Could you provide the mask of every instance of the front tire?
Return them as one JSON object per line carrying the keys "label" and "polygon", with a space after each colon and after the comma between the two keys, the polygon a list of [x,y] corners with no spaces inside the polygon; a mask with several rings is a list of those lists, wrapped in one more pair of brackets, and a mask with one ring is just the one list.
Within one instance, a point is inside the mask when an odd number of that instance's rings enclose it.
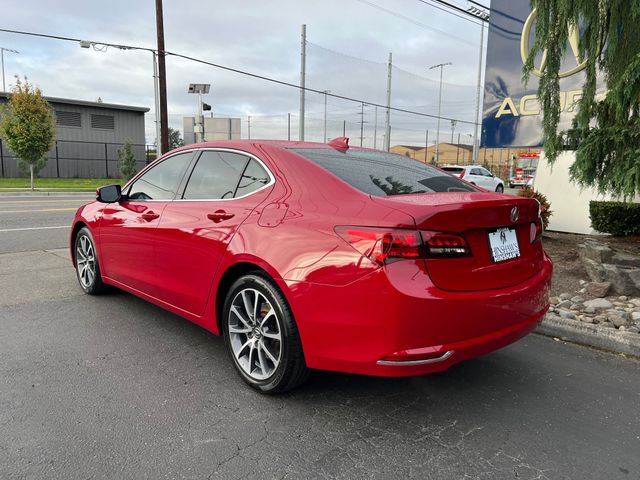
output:
{"label": "front tire", "polygon": [[102,293],[108,288],[102,281],[98,259],[94,241],[88,227],[84,227],[78,231],[74,241],[74,257],[77,277],[80,285],[84,292],[90,295],[94,295]]}
{"label": "front tire", "polygon": [[496,192],[498,193],[502,193],[504,192],[504,188],[502,184],[499,184],[496,188]]}
{"label": "front tire", "polygon": [[292,313],[285,298],[272,281],[259,274],[248,274],[238,279],[231,287],[226,297],[223,312],[222,331],[229,354],[235,368],[245,382],[259,391],[270,394],[283,392],[301,385],[308,377],[310,372],[305,363],[300,336]]}

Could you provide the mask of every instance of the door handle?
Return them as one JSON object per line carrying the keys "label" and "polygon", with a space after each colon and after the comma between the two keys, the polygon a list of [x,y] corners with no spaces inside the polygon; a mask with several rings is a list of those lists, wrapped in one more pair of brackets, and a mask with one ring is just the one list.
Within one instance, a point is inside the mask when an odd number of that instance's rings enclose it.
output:
{"label": "door handle", "polygon": [[207,218],[211,220],[216,223],[233,218],[235,216],[233,213],[229,213],[223,210],[217,210],[216,212],[207,214]]}
{"label": "door handle", "polygon": [[151,221],[156,219],[159,218],[160,215],[155,213],[152,211],[147,211],[141,215],[141,219],[142,218],[146,221]]}

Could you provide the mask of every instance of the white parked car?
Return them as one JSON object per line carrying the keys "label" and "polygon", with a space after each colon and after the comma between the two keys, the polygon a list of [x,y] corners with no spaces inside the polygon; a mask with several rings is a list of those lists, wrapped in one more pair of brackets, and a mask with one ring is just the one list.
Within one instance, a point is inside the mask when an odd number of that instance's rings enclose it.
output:
{"label": "white parked car", "polygon": [[497,177],[483,167],[476,165],[461,166],[453,165],[440,167],[441,169],[466,181],[470,183],[486,189],[500,193],[504,192],[504,184],[503,180]]}

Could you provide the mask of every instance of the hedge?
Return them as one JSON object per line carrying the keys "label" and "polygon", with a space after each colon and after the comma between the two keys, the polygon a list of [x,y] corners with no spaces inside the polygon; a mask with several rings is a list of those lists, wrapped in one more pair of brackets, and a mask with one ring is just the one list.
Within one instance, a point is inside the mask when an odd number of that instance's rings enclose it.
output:
{"label": "hedge", "polygon": [[640,203],[615,202],[597,201],[590,201],[589,209],[592,228],[598,232],[609,233],[616,236],[633,235],[640,235]]}

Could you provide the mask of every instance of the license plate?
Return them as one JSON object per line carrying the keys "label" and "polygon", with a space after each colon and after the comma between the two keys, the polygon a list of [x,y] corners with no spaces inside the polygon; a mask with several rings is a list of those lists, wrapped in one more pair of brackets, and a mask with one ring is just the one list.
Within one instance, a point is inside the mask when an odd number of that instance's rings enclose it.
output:
{"label": "license plate", "polygon": [[501,228],[488,234],[491,257],[493,262],[500,262],[519,257],[520,253],[517,237],[515,229],[509,228]]}

